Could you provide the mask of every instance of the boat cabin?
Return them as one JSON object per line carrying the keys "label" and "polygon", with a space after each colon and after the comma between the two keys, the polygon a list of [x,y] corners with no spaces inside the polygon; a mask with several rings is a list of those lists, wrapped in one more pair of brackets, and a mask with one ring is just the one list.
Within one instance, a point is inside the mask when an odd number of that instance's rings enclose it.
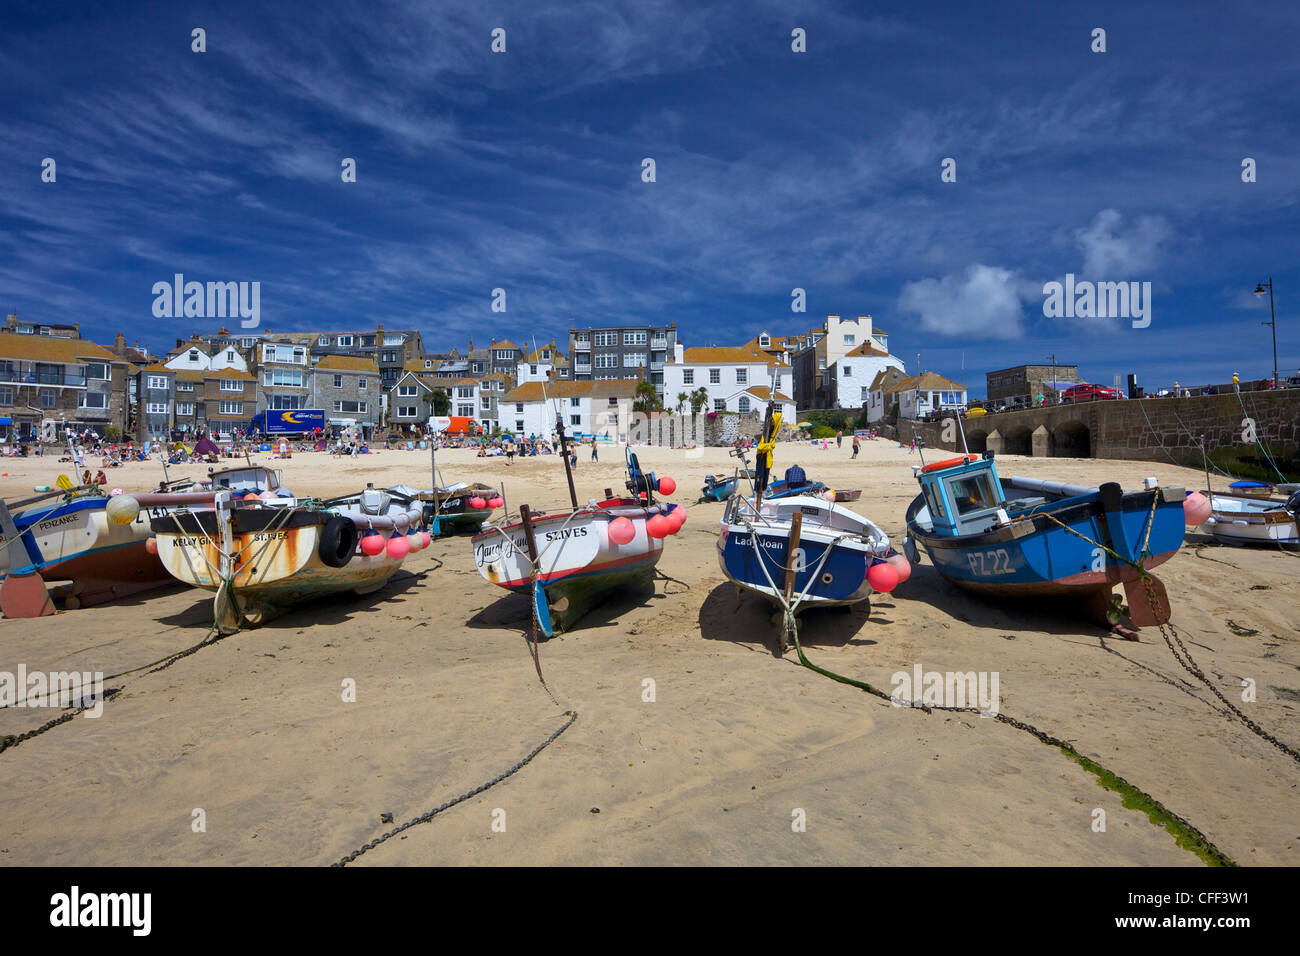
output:
{"label": "boat cabin", "polygon": [[231,468],[209,472],[209,481],[214,491],[225,490],[245,494],[249,493],[278,492],[281,487],[282,472],[278,469],[272,469],[261,466],[248,466],[237,468]]}
{"label": "boat cabin", "polygon": [[[971,460],[969,455],[964,463],[943,467],[929,466],[918,468],[917,475],[935,535],[955,537],[981,533],[1006,519],[1007,502],[992,456]],[[922,521],[925,515],[917,515]]]}

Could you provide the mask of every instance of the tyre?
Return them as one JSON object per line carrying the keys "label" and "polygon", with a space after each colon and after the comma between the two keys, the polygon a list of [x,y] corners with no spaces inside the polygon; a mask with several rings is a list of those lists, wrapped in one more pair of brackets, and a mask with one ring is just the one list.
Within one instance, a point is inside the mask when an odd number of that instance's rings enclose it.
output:
{"label": "tyre", "polygon": [[359,534],[352,520],[341,515],[334,515],[325,523],[320,533],[318,552],[320,558],[325,565],[335,568],[342,568],[348,564],[356,550],[359,538]]}

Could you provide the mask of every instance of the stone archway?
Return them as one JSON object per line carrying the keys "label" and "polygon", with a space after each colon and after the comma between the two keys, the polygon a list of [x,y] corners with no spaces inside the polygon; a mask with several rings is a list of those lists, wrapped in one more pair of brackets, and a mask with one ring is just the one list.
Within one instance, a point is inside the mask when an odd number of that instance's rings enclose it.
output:
{"label": "stone archway", "polygon": [[1030,428],[1022,426],[1008,429],[1004,439],[1003,454],[1014,455],[1032,456],[1033,452],[1032,445],[1032,432]]}
{"label": "stone archway", "polygon": [[982,429],[978,429],[967,432],[967,446],[971,453],[983,453],[987,448],[988,433]]}
{"label": "stone archway", "polygon": [[1071,420],[1058,425],[1052,430],[1053,448],[1052,456],[1056,457],[1089,458],[1093,457],[1090,429],[1082,422]]}

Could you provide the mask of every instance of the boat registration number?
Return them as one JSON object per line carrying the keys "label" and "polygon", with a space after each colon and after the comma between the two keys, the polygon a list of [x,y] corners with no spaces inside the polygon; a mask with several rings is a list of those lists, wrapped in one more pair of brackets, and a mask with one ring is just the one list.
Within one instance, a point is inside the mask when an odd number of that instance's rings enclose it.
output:
{"label": "boat registration number", "polygon": [[988,551],[972,551],[967,553],[967,557],[972,573],[979,575],[996,575],[1012,573],[1011,560],[1008,552],[1005,548]]}
{"label": "boat registration number", "polygon": [[289,536],[289,532],[285,530],[273,532],[258,532],[251,535],[252,542],[259,542],[279,540],[287,540]]}

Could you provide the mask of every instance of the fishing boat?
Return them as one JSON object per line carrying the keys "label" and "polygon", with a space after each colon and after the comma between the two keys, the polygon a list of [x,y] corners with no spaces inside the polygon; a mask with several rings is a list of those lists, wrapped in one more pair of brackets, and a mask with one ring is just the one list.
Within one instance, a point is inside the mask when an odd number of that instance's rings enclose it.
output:
{"label": "fishing boat", "polygon": [[[767,493],[776,435],[781,427],[781,415],[769,409],[758,454],[753,496],[737,493],[729,500],[721,520],[717,548],[721,571],[742,591],[754,592],[776,606],[783,622],[778,650],[783,652],[791,631],[798,626],[797,615],[808,608],[844,606],[867,602],[873,593],[888,592],[911,572],[905,559],[892,550],[888,536],[870,520],[821,496],[810,489],[774,499]],[[787,469],[787,481],[800,478],[803,470]]]}
{"label": "fishing boat", "polygon": [[833,492],[836,503],[845,503],[859,500],[862,493],[861,489],[837,489]]}
{"label": "fishing boat", "polygon": [[735,493],[739,480],[739,476],[735,474],[729,476],[723,475],[707,475],[701,491],[701,501],[712,501],[719,502],[727,500]]}
{"label": "fishing boat", "polygon": [[824,483],[807,479],[804,471],[799,465],[794,465],[787,469],[782,480],[773,481],[763,490],[763,497],[770,499],[776,499],[796,496],[813,495],[821,495],[828,489]]}
{"label": "fishing boat", "polygon": [[412,497],[394,491],[368,487],[357,494],[324,500],[275,496],[240,496],[237,490],[218,490],[210,508],[171,507],[150,520],[158,554],[168,572],[183,583],[214,591],[214,622],[221,634],[260,624],[303,602],[320,597],[351,592],[362,595],[380,590],[401,566],[407,555],[428,545],[427,533],[420,530],[424,506]]}
{"label": "fishing boat", "polygon": [[56,588],[54,596],[61,599],[65,609],[96,606],[171,583],[171,578],[156,556],[146,550],[149,529],[136,497],[107,494],[100,485],[73,486],[69,483],[63,488],[18,501],[0,503],[0,603],[6,617],[32,617],[53,613],[55,608],[46,585],[50,582],[70,582]]}
{"label": "fishing boat", "polygon": [[448,486],[418,492],[417,497],[424,505],[426,522],[433,523],[436,518],[439,527],[438,532],[444,534],[467,529],[478,530],[490,517],[493,510],[501,505],[501,495],[495,487],[479,482],[469,483],[459,482]]}
{"label": "fishing boat", "polygon": [[[1136,638],[1131,626],[1158,625],[1170,620],[1170,606],[1163,584],[1148,572],[1172,558],[1183,539],[1185,489],[1160,487],[1153,477],[1146,480],[1144,489],[1126,493],[1113,481],[1094,488],[1019,477],[1000,479],[991,451],[914,466],[921,492],[908,508],[905,553],[914,563],[919,560],[918,542],[944,578],[967,591],[996,598],[1064,598],[1101,623],[1113,625],[1126,637]],[[1130,622],[1124,621],[1113,587],[1124,584]]]}
{"label": "fishing boat", "polygon": [[1218,540],[1237,545],[1258,544],[1274,544],[1286,547],[1300,547],[1300,485],[1288,484],[1276,486],[1264,483],[1239,481],[1231,483],[1229,494],[1208,490],[1204,493],[1209,505],[1209,517],[1199,526]]}
{"label": "fishing boat", "polygon": [[625,450],[628,494],[616,496],[607,488],[603,500],[592,499],[584,506],[577,503],[563,421],[557,417],[557,429],[570,492],[570,508],[548,513],[522,505],[517,517],[507,515],[495,523],[489,522],[472,540],[475,564],[484,580],[501,588],[532,595],[535,624],[547,638],[557,630],[569,630],[590,608],[616,588],[650,588],[666,536],[677,533],[686,517],[683,506],[656,500],[656,494],[672,494],[677,486],[672,479],[644,472],[630,448]]}

